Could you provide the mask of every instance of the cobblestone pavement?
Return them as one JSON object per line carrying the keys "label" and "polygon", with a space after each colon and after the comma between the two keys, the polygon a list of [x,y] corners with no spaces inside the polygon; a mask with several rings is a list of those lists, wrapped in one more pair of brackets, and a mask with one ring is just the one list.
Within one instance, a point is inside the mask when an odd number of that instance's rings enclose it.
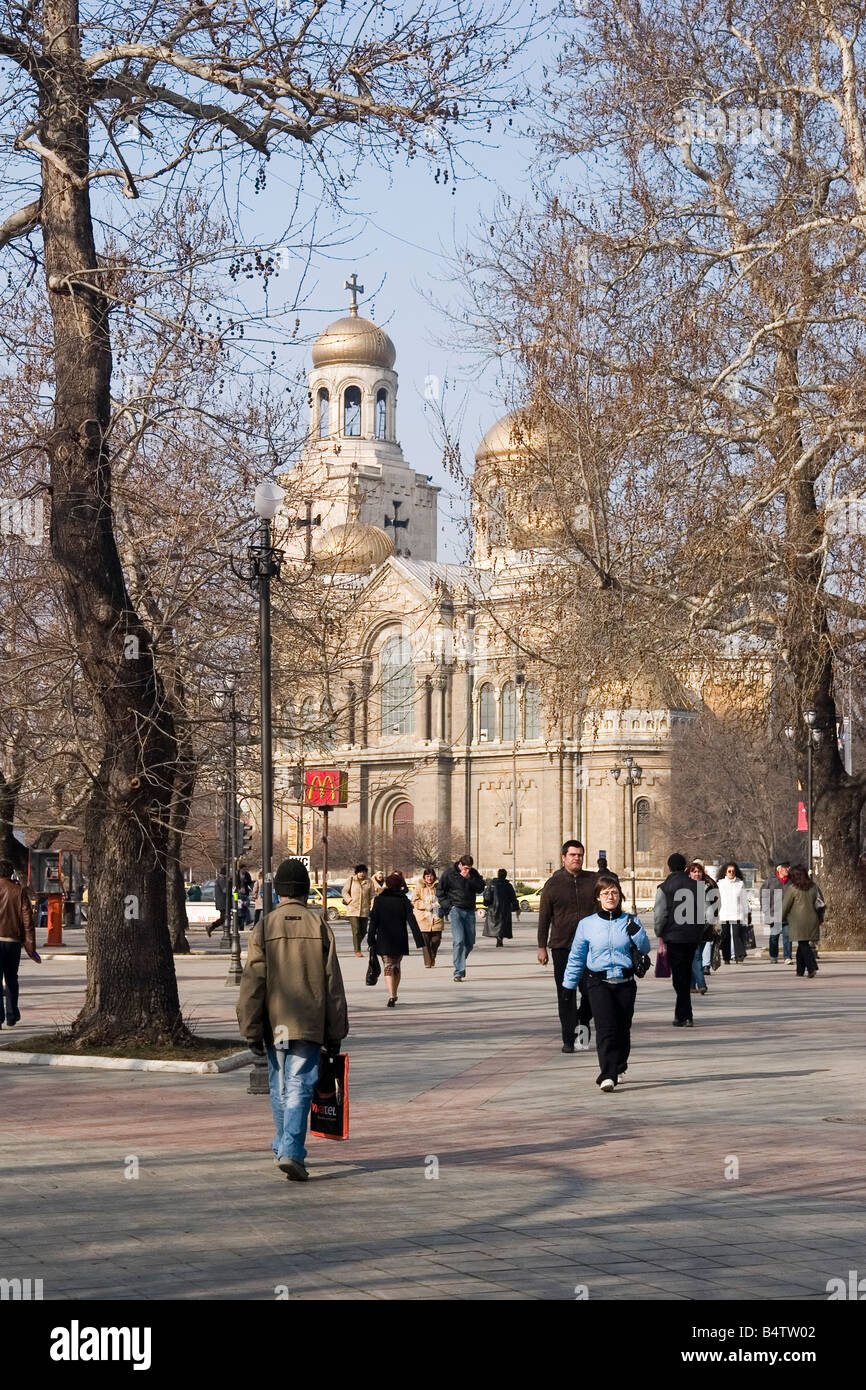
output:
{"label": "cobblestone pavement", "polygon": [[[351,1139],[344,1144],[310,1140],[311,1183],[289,1184],[271,1165],[269,1101],[246,1094],[247,1071],[212,1078],[4,1067],[0,1073],[0,1190],[4,1232],[0,1277],[43,1278],[45,1298],[336,1298],[573,1299],[584,1287],[590,1299],[825,1299],[828,1279],[866,1268],[866,1105],[863,1094],[865,958],[825,958],[813,982],[757,957],[711,978],[708,996],[695,998],[695,1030],[674,1030],[671,982],[649,978],[640,984],[629,1076],[611,1097],[597,1091],[595,1052],[561,1055],[551,971],[534,963],[534,925],[524,922],[504,950],[480,939],[464,985],[452,983],[447,941],[434,972],[415,953],[406,962],[398,1009],[386,1012],[383,984],[367,989],[342,924],[337,928],[350,1002]],[[84,962],[60,958],[22,967],[22,1037],[71,1018],[82,995]],[[234,1035],[234,990],[224,986],[226,960],[211,954],[178,960],[182,999],[200,1032]]]}

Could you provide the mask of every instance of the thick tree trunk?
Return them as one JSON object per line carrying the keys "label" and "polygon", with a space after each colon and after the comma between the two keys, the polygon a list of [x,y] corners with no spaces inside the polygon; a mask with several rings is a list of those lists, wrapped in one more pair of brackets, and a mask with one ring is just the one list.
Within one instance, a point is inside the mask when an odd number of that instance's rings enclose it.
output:
{"label": "thick tree trunk", "polygon": [[54,429],[49,441],[52,490],[51,542],[73,627],[79,659],[101,717],[106,744],[85,818],[85,838],[89,860],[88,977],[85,1004],[72,1029],[80,1041],[173,1040],[185,1036],[166,918],[166,839],[176,738],[155,666],[150,636],[130,603],[114,536],[109,465],[105,442],[110,419],[111,358],[107,301],[101,293],[90,206],[88,121],[89,101],[80,61],[77,0],[45,0],[43,11],[46,62],[40,74],[40,139],[48,153],[43,159],[41,216],[49,306],[53,322],[55,380]]}
{"label": "thick tree trunk", "polygon": [[0,859],[8,859],[17,870],[27,871],[27,852],[15,837],[14,832],[18,793],[21,785],[21,778],[17,775],[8,781],[0,774]]}
{"label": "thick tree trunk", "polygon": [[192,746],[188,724],[181,718],[178,724],[179,753],[175,771],[175,779],[169,817],[169,835],[167,869],[167,906],[169,931],[174,955],[190,953],[190,947],[186,934],[189,925],[186,910],[186,894],[182,868],[183,845],[196,778],[196,770],[192,755]]}

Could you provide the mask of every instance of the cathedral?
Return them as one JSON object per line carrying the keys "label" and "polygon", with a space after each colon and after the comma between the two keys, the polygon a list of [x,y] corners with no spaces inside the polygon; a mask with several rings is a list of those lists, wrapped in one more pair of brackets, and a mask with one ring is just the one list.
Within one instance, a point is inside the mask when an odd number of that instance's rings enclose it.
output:
{"label": "cathedral", "polygon": [[[494,423],[478,446],[473,487],[471,563],[443,563],[437,557],[437,486],[407,463],[398,437],[396,349],[387,332],[358,313],[353,275],[349,313],[331,324],[312,344],[309,432],[296,466],[279,479],[287,494],[279,539],[289,563],[311,565],[331,588],[332,601],[352,606],[351,641],[343,640],[334,668],[333,719],[326,728],[319,716],[321,689],[301,692],[286,724],[319,730],[316,740],[279,740],[275,749],[277,786],[284,789],[275,826],[277,843],[293,846],[296,807],[285,796],[293,766],[338,766],[348,772],[349,806],[331,814],[332,829],[354,833],[358,852],[374,869],[414,871],[425,857],[442,861],[467,850],[485,875],[503,867],[523,880],[541,879],[560,864],[560,845],[571,836],[586,842],[588,866],[604,850],[612,867],[637,876],[639,897],[650,895],[664,872],[654,826],[665,811],[670,782],[672,726],[687,712],[656,707],[646,691],[647,708],[598,709],[577,719],[554,715],[546,702],[543,673],[521,659],[507,639],[507,615],[534,568],[550,561],[543,508],[516,489],[483,486],[528,445],[515,412]],[[403,846],[404,863],[385,863],[396,842]],[[641,770],[628,786],[627,757]]]}

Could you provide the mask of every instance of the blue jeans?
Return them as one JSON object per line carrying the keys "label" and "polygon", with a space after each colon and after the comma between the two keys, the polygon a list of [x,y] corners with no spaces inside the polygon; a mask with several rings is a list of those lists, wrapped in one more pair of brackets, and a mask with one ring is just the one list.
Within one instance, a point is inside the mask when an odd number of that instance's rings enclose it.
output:
{"label": "blue jeans", "polygon": [[452,951],[454,974],[464,976],[466,971],[466,959],[474,946],[476,938],[476,914],[474,909],[464,909],[452,907],[450,913],[450,921],[453,947]]}
{"label": "blue jeans", "polygon": [[703,966],[703,954],[704,948],[703,944],[699,944],[696,948],[693,959],[691,971],[691,984],[693,988],[701,989],[706,988],[706,983]]}
{"label": "blue jeans", "polygon": [[781,938],[783,949],[783,955],[786,960],[792,959],[792,948],[788,924],[784,924],[780,933],[770,935],[768,946],[770,958],[774,960],[778,959],[779,947],[779,942]]}
{"label": "blue jeans", "polygon": [[314,1089],[318,1075],[321,1050],[321,1044],[307,1041],[298,1041],[276,1048],[269,1045],[266,1050],[268,1066],[270,1096],[275,1126],[275,1135],[271,1146],[277,1158],[291,1158],[302,1163],[306,1156],[305,1140]]}

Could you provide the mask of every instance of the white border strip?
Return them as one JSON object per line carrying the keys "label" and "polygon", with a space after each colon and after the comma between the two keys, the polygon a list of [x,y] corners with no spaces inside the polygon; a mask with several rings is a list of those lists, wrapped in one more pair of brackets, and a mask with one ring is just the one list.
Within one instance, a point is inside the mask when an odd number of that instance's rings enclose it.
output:
{"label": "white border strip", "polygon": [[245,1050],[222,1058],[200,1062],[106,1057],[93,1055],[57,1054],[38,1053],[0,1049],[0,1064],[81,1068],[86,1069],[134,1071],[215,1075],[235,1070],[253,1062],[254,1056],[251,1051]]}

